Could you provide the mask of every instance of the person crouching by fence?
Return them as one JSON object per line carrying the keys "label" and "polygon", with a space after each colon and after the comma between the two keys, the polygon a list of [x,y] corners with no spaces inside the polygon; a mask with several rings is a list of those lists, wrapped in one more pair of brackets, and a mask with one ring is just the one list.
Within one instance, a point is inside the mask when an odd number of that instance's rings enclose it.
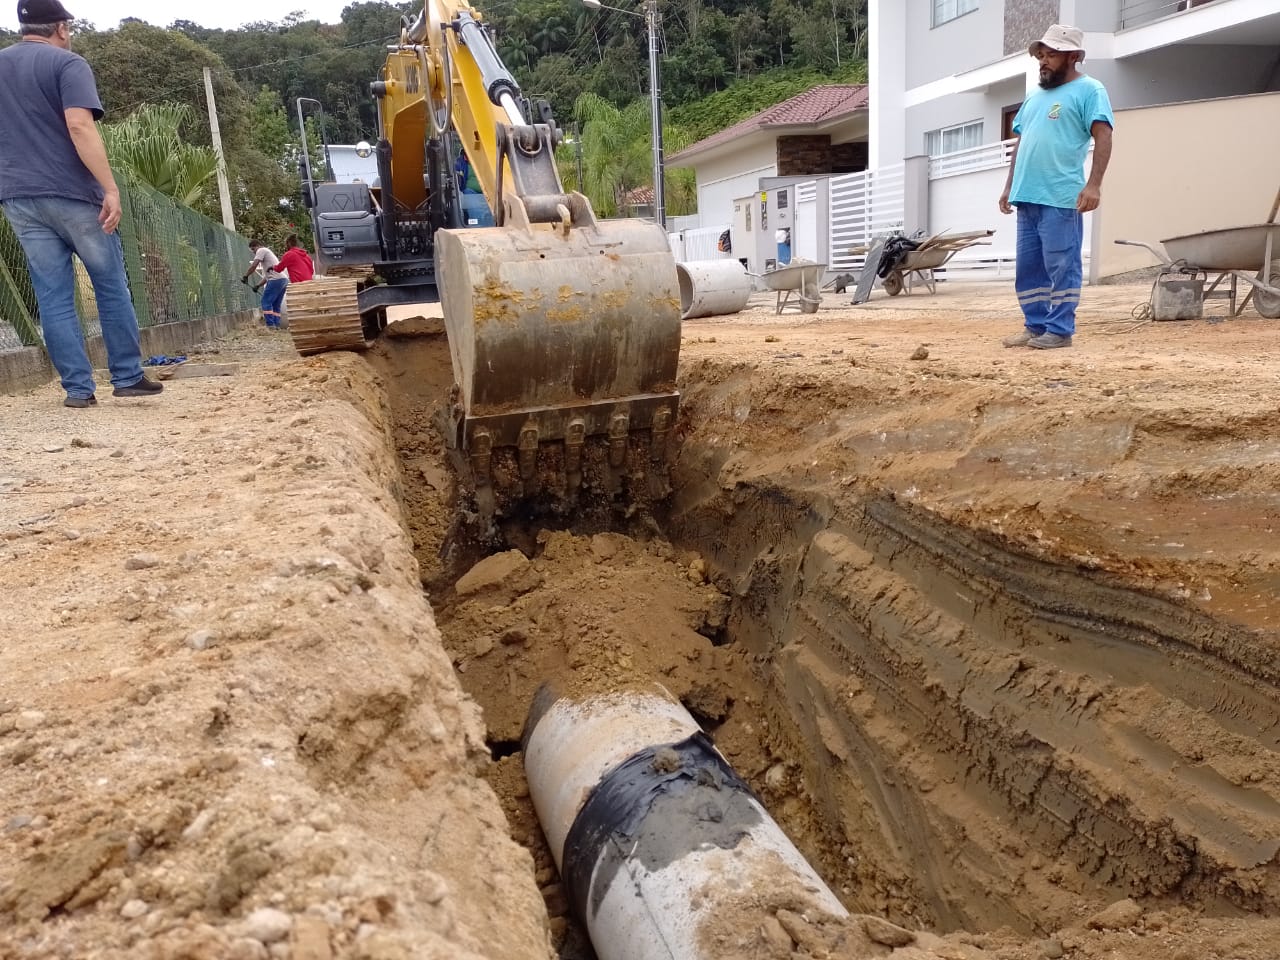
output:
{"label": "person crouching by fence", "polygon": [[248,244],[254,255],[241,281],[247,285],[249,276],[261,267],[266,278],[262,293],[262,309],[264,321],[267,327],[278,328],[281,324],[281,308],[289,281],[289,274],[277,271],[280,261],[273,252],[259,241],[255,239]]}

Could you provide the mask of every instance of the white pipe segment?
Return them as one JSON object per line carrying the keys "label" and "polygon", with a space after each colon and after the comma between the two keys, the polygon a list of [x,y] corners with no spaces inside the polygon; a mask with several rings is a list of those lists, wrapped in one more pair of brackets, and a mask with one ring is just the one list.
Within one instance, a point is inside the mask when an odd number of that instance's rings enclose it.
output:
{"label": "white pipe segment", "polygon": [[752,291],[753,283],[742,264],[736,260],[714,260],[690,261],[676,264],[683,319],[736,314],[745,307]]}
{"label": "white pipe segment", "polygon": [[636,689],[580,696],[561,696],[544,686],[530,712],[524,739],[524,763],[532,799],[573,909],[583,921],[600,960],[719,960],[710,927],[752,904],[761,910],[770,902],[838,917],[848,916],[846,910],[676,699],[657,683]]}

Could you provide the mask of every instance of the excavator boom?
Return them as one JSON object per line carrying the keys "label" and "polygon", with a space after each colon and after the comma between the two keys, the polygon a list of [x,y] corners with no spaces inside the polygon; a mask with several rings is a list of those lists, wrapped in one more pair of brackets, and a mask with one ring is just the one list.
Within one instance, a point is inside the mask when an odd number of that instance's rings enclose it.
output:
{"label": "excavator boom", "polygon": [[[554,152],[562,134],[542,104],[531,123],[522,112],[519,86],[498,56],[478,10],[452,0],[429,0],[415,21],[402,23],[401,41],[390,49],[380,79],[371,87],[379,105],[379,189],[370,201],[378,209],[380,261],[373,265],[390,286],[433,287],[442,303],[455,383],[445,420],[445,431],[484,517],[510,513],[535,502],[566,512],[590,492],[630,502],[664,492],[679,397],[675,384],[680,342],[679,280],[664,228],[641,220],[597,220],[588,198],[561,185]],[[464,151],[496,226],[464,227],[452,145]],[[395,292],[373,288],[358,292],[361,310],[392,302]]]}

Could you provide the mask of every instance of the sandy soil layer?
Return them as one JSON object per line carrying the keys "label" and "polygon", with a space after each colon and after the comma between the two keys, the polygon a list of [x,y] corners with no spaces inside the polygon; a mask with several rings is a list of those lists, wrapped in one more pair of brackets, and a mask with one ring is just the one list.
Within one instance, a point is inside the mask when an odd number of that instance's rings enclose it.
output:
{"label": "sandy soil layer", "polygon": [[[1005,351],[997,341],[1019,323],[1006,287],[777,318],[761,300],[740,316],[685,324],[683,453],[665,533],[677,543],[667,584],[705,577],[729,599],[727,627],[707,633],[738,668],[709,676],[728,708],[711,716],[718,740],[852,907],[938,930],[1014,930],[1089,953],[1090,936],[1071,934],[1110,904],[1140,900],[1123,927],[1157,933],[1175,925],[1190,943],[1187,914],[1275,913],[1277,841],[1275,614],[1268,583],[1275,571],[1276,465],[1268,365],[1256,357],[1272,330],[1258,318],[1188,325],[1136,324],[1128,314],[1141,289],[1096,289],[1073,351]],[[631,559],[621,582],[604,569],[581,580],[542,555],[545,532],[525,545],[536,565],[558,570],[532,586],[533,625],[519,608],[439,597],[447,648],[491,721],[491,737],[509,751],[537,678],[577,676],[616,656],[653,675],[672,677],[687,700],[679,642],[653,642],[626,600],[636,594],[668,607],[642,562]],[[566,632],[568,649],[591,648],[573,633],[606,631],[599,656],[493,641],[538,634],[537,619],[562,589],[579,602]],[[1278,949],[1272,925],[1247,921],[1234,935],[1264,957]],[[516,774],[501,792],[515,824],[529,820]],[[985,937],[987,945],[1016,952],[1027,946]],[[1224,376],[1240,386],[1224,397]]]}
{"label": "sandy soil layer", "polygon": [[[705,556],[713,581],[736,598],[728,631],[762,662],[776,749],[798,748],[801,786],[820,811],[807,851],[854,891],[852,903],[909,924],[1046,935],[1118,897],[1223,916],[1277,913],[1280,808],[1275,525],[1280,517],[1273,324],[1255,318],[1213,323],[1135,325],[1123,317],[1133,289],[1092,289],[1074,349],[1059,351],[1004,350],[997,340],[1019,324],[1006,289],[889,301],[781,321],[766,311],[686,326],[684,413],[689,431],[668,533]],[[1235,935],[1250,957],[1280,952],[1274,925],[1262,922]]]}
{"label": "sandy soil layer", "polygon": [[381,391],[364,360],[347,354],[300,362],[284,344],[250,336],[212,358],[242,360],[238,377],[173,381],[157,399],[101,402],[96,410],[66,411],[53,388],[0,400],[0,561],[6,598],[0,618],[0,762],[4,785],[0,822],[0,955],[9,957],[331,957],[546,958],[550,943],[529,857],[510,840],[497,799],[477,774],[488,762],[481,719],[444,656],[402,521]]}
{"label": "sandy soil layer", "polygon": [[528,696],[545,677],[600,682],[655,675],[685,700],[852,911],[947,935],[803,923],[766,903],[758,922],[736,926],[733,957],[905,956],[1258,959],[1277,956],[1276,605],[1277,448],[1270,324],[1258,320],[1136,327],[1124,320],[1137,289],[1093,289],[1076,348],[1039,354],[998,347],[1017,319],[1006,287],[842,308],[831,299],[815,317],[774,317],[769,309],[685,325],[680,491],[654,531],[510,531],[524,553],[458,584],[474,557],[441,556],[454,486],[429,414],[450,374],[440,334],[382,341],[374,355],[292,359],[254,335],[220,348],[244,361],[238,378],[175,382],[161,398],[64,412],[53,389],[0,400],[0,572],[6,593],[0,652],[0,956],[538,957],[585,956],[527,801],[517,743]]}

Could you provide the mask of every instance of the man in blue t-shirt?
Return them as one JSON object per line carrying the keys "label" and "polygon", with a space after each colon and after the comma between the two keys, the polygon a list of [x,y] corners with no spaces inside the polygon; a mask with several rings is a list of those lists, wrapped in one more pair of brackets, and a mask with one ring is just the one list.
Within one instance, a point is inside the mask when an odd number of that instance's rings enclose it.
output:
{"label": "man in blue t-shirt", "polygon": [[[1015,143],[1008,178],[998,206],[1007,215],[1017,208],[1016,289],[1025,320],[1025,329],[1002,340],[1005,347],[1059,348],[1071,346],[1082,283],[1083,215],[1099,207],[1101,183],[1111,156],[1114,118],[1104,85],[1077,69],[1085,57],[1081,30],[1056,24],[1028,49],[1039,62],[1039,90],[1026,98],[1014,120]],[[1092,140],[1095,152],[1087,183],[1083,167]]]}
{"label": "man in blue t-shirt", "polygon": [[162,391],[163,385],[143,376],[139,332],[127,281],[120,240],[115,231],[121,216],[121,197],[95,123],[103,114],[92,71],[84,59],[70,51],[72,17],[59,0],[19,0],[17,9],[22,41],[0,51],[0,206],[23,247],[36,295],[45,347],[66,392],[64,406],[82,408],[96,405],[94,379],[75,302],[75,277],[71,254],[79,256],[92,282],[115,397],[145,397]]}

